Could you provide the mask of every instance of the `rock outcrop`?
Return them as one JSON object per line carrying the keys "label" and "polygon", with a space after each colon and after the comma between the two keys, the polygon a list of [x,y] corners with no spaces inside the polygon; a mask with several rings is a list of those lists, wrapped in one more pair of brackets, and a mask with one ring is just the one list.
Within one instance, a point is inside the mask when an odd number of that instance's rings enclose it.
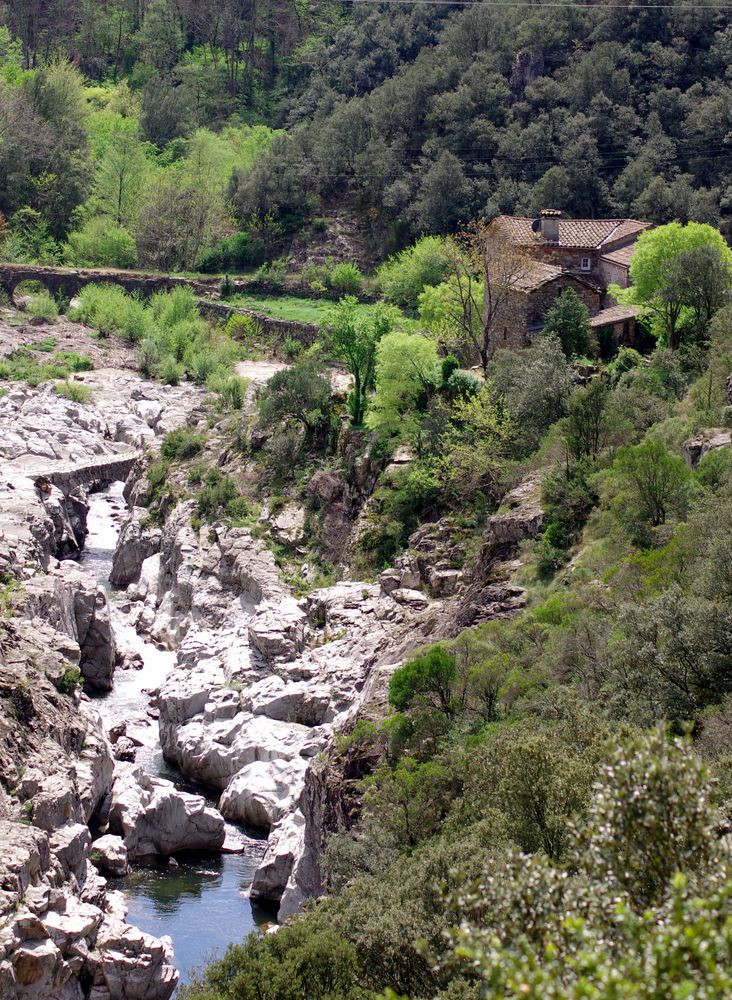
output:
{"label": "rock outcrop", "polygon": [[114,764],[98,718],[84,695],[63,693],[64,679],[79,660],[79,648],[69,637],[45,624],[35,624],[19,618],[0,623],[0,897],[0,996],[9,1000],[168,1000],[178,982],[170,942],[147,935],[127,923],[121,894],[110,892],[90,861],[91,837],[87,823],[101,806],[110,789]]}
{"label": "rock outcrop", "polygon": [[216,810],[207,807],[204,797],[176,790],[172,782],[151,776],[141,767],[118,762],[115,772],[108,818],[108,829],[123,840],[129,860],[152,855],[170,855],[181,850],[218,850],[225,840],[224,820]]}

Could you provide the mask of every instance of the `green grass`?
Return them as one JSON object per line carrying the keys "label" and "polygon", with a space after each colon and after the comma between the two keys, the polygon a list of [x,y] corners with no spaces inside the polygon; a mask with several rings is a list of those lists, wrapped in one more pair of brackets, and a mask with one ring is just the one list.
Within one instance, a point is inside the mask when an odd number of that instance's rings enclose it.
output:
{"label": "green grass", "polygon": [[64,381],[57,383],[54,387],[56,394],[76,403],[87,404],[91,402],[93,395],[91,387],[75,382]]}
{"label": "green grass", "polygon": [[[239,294],[232,297],[226,301],[234,306],[288,321],[314,324],[318,325],[323,322],[328,312],[333,309],[335,303],[327,300],[288,295],[276,296],[245,295]],[[407,318],[397,309],[389,306],[389,311],[394,313],[394,326],[405,330],[416,328],[416,322]],[[371,307],[366,304],[359,304],[357,308],[366,315]]]}
{"label": "green grass", "polygon": [[40,364],[29,348],[21,347],[0,361],[0,381],[24,381],[33,387],[51,379],[67,379],[73,372],[92,370],[94,366],[90,357],[72,352],[60,351]]}

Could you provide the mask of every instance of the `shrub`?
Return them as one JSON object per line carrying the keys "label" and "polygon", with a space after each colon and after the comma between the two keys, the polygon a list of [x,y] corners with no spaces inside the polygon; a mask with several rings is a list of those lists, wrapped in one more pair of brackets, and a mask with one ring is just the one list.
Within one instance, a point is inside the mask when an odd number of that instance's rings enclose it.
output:
{"label": "shrub", "polygon": [[64,381],[56,384],[54,388],[57,394],[73,402],[81,404],[87,404],[91,402],[92,398],[92,390],[87,386],[77,382]]}
{"label": "shrub", "polygon": [[151,297],[149,307],[156,323],[164,330],[169,330],[183,321],[194,321],[200,319],[194,293],[189,287],[180,286],[169,292],[159,292]]}
{"label": "shrub", "polygon": [[389,701],[397,710],[402,711],[409,708],[418,696],[424,698],[445,714],[452,714],[454,707],[453,703],[455,687],[458,678],[455,658],[443,646],[435,646],[423,656],[413,659],[397,670],[391,677],[389,687]]}
{"label": "shrub", "polygon": [[90,357],[86,355],[82,355],[75,352],[67,352],[59,351],[54,356],[54,362],[58,364],[72,372],[79,372],[94,370],[94,363]]}
{"label": "shrub", "polygon": [[168,356],[163,359],[157,369],[157,375],[159,379],[163,384],[177,386],[185,374],[184,366],[176,361],[174,357]]}
{"label": "shrub", "polygon": [[353,262],[344,262],[335,265],[330,272],[329,281],[330,287],[337,292],[341,294],[355,294],[360,291],[363,283],[363,276],[358,266]]}
{"label": "shrub", "polygon": [[266,256],[266,244],[261,238],[255,237],[246,232],[239,232],[222,239],[213,247],[205,251],[199,256],[196,266],[198,270],[204,273],[236,272],[243,269],[262,264]]}
{"label": "shrub", "polygon": [[64,252],[66,262],[74,266],[85,267],[131,268],[137,264],[137,252],[134,239],[126,229],[113,223],[109,218],[96,217],[85,223],[82,228],[70,234]]}
{"label": "shrub", "polygon": [[446,277],[450,269],[450,258],[444,240],[435,236],[425,236],[412,246],[391,257],[377,270],[376,279],[377,286],[387,300],[416,314],[419,304],[419,296],[425,287],[439,285]]}
{"label": "shrub", "polygon": [[161,352],[156,342],[149,337],[142,341],[137,350],[138,371],[146,378],[150,378],[154,376],[161,361]]}
{"label": "shrub", "polygon": [[228,319],[224,329],[225,334],[235,340],[240,341],[251,347],[261,336],[261,329],[260,325],[255,318],[251,316],[234,313]]}
{"label": "shrub", "polygon": [[167,459],[190,459],[202,451],[206,441],[204,434],[189,428],[179,428],[166,434],[162,442],[161,451],[162,456]]}
{"label": "shrub", "polygon": [[82,682],[82,676],[78,667],[73,667],[67,669],[59,680],[58,689],[61,693],[69,695],[73,694],[76,689]]}
{"label": "shrub", "polygon": [[203,521],[211,521],[220,516],[242,516],[243,506],[235,483],[230,477],[224,477],[218,469],[211,469],[204,478],[205,485],[197,496],[196,513]]}
{"label": "shrub", "polygon": [[26,307],[26,311],[35,319],[45,322],[50,322],[56,319],[59,312],[58,307],[54,299],[47,291],[32,295]]}
{"label": "shrub", "polygon": [[283,343],[283,351],[288,360],[294,361],[301,355],[304,349],[302,342],[287,335]]}
{"label": "shrub", "polygon": [[111,334],[123,336],[132,341],[141,338],[144,334],[144,329],[140,329],[140,320],[144,307],[135,296],[129,296],[117,285],[93,283],[85,287],[79,295],[80,304],[68,314],[70,318],[94,327],[104,336]]}
{"label": "shrub", "polygon": [[234,375],[228,375],[221,373],[214,373],[207,380],[207,387],[218,395],[225,406],[233,410],[239,410],[243,409],[248,383],[248,379]]}
{"label": "shrub", "polygon": [[163,489],[166,484],[169,471],[169,461],[163,457],[159,457],[149,465],[146,471],[146,477],[148,484],[144,502],[148,506],[160,499]]}

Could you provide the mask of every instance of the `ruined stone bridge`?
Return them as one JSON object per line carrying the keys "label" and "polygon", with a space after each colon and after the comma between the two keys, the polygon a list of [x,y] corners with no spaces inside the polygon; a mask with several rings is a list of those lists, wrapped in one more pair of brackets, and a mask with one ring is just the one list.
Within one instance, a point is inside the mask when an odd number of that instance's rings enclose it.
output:
{"label": "ruined stone bridge", "polygon": [[140,449],[118,453],[109,453],[81,463],[69,463],[53,465],[48,464],[44,467],[39,464],[29,475],[33,479],[44,478],[67,495],[79,486],[89,486],[97,483],[126,480],[135,464],[144,455]]}
{"label": "ruined stone bridge", "polygon": [[12,263],[0,263],[0,286],[12,302],[14,291],[21,284],[27,282],[39,282],[55,297],[61,296],[69,300],[79,293],[84,286],[93,283],[112,283],[118,285],[128,292],[136,292],[146,298],[159,291],[170,291],[177,287],[190,287],[198,295],[209,296],[219,288],[220,278],[196,279],[170,275],[113,269],[95,269],[60,267]]}

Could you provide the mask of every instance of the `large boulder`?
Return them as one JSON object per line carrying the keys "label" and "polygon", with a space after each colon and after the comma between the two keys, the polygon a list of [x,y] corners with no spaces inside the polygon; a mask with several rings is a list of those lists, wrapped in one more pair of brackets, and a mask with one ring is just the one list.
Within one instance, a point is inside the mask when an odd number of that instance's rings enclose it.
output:
{"label": "large boulder", "polygon": [[159,527],[143,526],[142,516],[146,513],[140,509],[135,509],[127,518],[121,528],[119,535],[109,579],[114,586],[126,586],[139,580],[143,562],[160,551],[162,533]]}
{"label": "large boulder", "polygon": [[219,804],[222,815],[231,820],[247,823],[255,827],[267,829],[288,813],[299,797],[307,765],[306,761],[299,757],[292,760],[256,761],[241,770],[231,781],[222,795]]}
{"label": "large boulder", "polygon": [[295,860],[301,852],[305,826],[305,818],[299,809],[280,820],[270,831],[266,851],[256,872],[250,890],[251,898],[279,901],[290,878]]}
{"label": "large boulder", "polygon": [[38,617],[75,640],[80,648],[79,667],[87,689],[93,691],[106,691],[111,689],[116,657],[114,641],[108,605],[105,593],[90,574],[72,561],[64,561],[51,568],[46,576],[38,576],[29,581],[25,593],[25,609],[29,616]]}
{"label": "large boulder", "polygon": [[148,775],[142,767],[118,764],[111,796],[111,804],[108,822],[110,831],[123,839],[130,859],[156,854],[167,855],[183,850],[207,849],[218,850],[225,840],[224,820],[216,810],[207,806],[204,797],[178,791],[171,782]]}
{"label": "large boulder", "polygon": [[304,631],[306,617],[295,598],[285,598],[277,602],[263,602],[258,608],[249,625],[249,638],[252,646],[268,660],[291,659],[303,650],[305,642]]}
{"label": "large boulder", "polygon": [[113,877],[121,877],[126,875],[129,870],[127,849],[122,838],[111,834],[107,834],[99,838],[93,843],[90,857],[92,862],[101,873]]}

